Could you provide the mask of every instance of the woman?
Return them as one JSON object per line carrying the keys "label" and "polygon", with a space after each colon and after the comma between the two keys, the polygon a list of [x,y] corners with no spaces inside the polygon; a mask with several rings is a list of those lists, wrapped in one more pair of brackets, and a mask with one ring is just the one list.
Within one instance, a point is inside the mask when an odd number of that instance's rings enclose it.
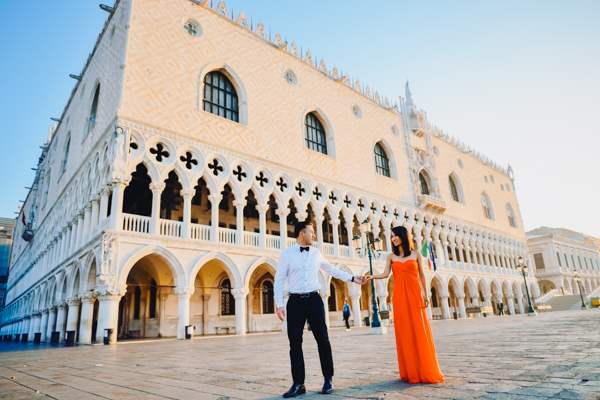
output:
{"label": "woman", "polygon": [[392,270],[394,278],[393,302],[394,323],[398,361],[400,373],[400,379],[409,383],[440,383],[444,381],[444,377],[440,370],[436,354],[434,342],[426,312],[426,308],[428,304],[424,271],[418,260],[406,228],[401,225],[392,229],[392,253],[388,256],[384,273],[377,275],[373,275],[371,279],[386,279]]}

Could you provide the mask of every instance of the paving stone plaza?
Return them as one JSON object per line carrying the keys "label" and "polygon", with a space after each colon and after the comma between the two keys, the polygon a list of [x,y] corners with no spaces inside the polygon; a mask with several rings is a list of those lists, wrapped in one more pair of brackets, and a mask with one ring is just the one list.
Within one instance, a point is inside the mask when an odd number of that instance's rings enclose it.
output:
{"label": "paving stone plaza", "polygon": [[[453,321],[447,320],[432,322],[440,363],[448,381],[442,385],[408,385],[398,381],[393,333],[383,336],[369,335],[369,328],[354,329],[350,332],[340,329],[330,330],[336,365],[335,392],[327,398],[378,399],[551,399],[600,399],[600,311],[571,311],[541,314],[536,317],[500,317]],[[288,388],[290,381],[286,337],[279,333],[238,336],[207,337],[191,341],[163,340],[158,341],[124,342],[115,346],[81,346],[70,348],[37,348],[33,345],[2,344],[0,355],[0,399],[249,399],[278,398]],[[304,348],[307,367],[307,395],[300,398],[323,398],[317,392],[322,382],[315,342],[310,333],[306,332]]]}

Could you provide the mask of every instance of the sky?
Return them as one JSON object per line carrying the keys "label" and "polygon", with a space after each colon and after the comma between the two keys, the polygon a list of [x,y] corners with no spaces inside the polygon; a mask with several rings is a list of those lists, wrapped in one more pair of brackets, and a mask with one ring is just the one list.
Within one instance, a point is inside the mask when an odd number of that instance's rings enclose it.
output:
{"label": "sky", "polygon": [[[433,123],[503,166],[510,164],[515,172],[518,199],[526,230],[541,226],[563,227],[600,237],[600,22],[600,1],[450,1],[322,1],[229,0],[226,4],[237,14],[242,9],[253,22],[262,21],[271,33],[279,32],[289,41],[294,40],[304,49],[310,48],[313,54],[392,98],[403,95],[405,82],[409,80],[414,100]],[[80,72],[107,15],[94,0],[27,1],[5,0],[0,2],[0,132],[1,147],[0,170],[4,189],[0,193],[0,216],[12,217],[33,179],[41,144],[45,142],[52,117],[59,117],[75,82],[67,75]]]}

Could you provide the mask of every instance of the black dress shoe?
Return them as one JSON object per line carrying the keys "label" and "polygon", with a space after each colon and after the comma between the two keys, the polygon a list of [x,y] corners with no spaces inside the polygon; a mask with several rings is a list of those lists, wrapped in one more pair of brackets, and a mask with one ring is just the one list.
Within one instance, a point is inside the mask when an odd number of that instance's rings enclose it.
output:
{"label": "black dress shoe", "polygon": [[283,394],[283,398],[290,398],[298,396],[306,393],[306,389],[304,385],[305,384],[293,384],[287,392]]}
{"label": "black dress shoe", "polygon": [[332,380],[331,378],[327,379],[327,377],[324,382],[323,389],[322,387],[321,394],[331,394],[333,391],[333,387]]}

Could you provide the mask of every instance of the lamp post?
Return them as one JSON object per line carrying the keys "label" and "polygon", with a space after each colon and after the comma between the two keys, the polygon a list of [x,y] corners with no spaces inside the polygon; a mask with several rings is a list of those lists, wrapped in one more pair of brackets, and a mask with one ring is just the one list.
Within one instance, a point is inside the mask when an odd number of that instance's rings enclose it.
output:
{"label": "lamp post", "polygon": [[[358,253],[364,253],[368,256],[369,262],[370,274],[373,275],[373,258],[379,257],[381,253],[381,242],[379,238],[375,239],[371,230],[369,221],[366,218],[360,225],[361,236],[357,235],[353,236],[353,243],[355,248]],[[372,298],[372,305],[373,315],[371,323],[371,327],[373,328],[373,333],[381,334],[385,333],[385,329],[381,326],[381,322],[379,316],[374,280],[371,280]],[[365,238],[366,243],[363,243],[362,237],[363,233]]]}
{"label": "lamp post", "polygon": [[578,273],[576,271],[574,275],[575,280],[577,283],[581,300],[581,308],[583,309],[587,309],[587,308],[584,301],[582,293],[581,280]]}
{"label": "lamp post", "polygon": [[518,264],[521,270],[524,280],[527,297],[528,303],[528,314],[529,316],[533,316],[537,315],[537,314],[532,305],[527,283],[526,278],[526,274],[528,269],[524,262],[524,261],[523,257],[519,256],[518,259]]}

